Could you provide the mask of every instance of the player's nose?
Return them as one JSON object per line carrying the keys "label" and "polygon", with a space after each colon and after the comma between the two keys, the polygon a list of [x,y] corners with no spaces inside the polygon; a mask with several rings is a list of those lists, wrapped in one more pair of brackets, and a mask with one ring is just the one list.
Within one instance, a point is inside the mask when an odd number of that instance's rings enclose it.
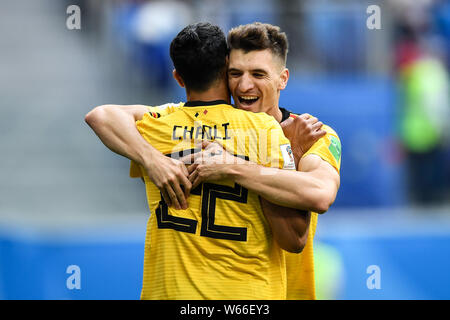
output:
{"label": "player's nose", "polygon": [[238,88],[241,93],[244,93],[249,91],[253,89],[254,88],[254,84],[251,78],[246,74],[245,74],[240,78]]}

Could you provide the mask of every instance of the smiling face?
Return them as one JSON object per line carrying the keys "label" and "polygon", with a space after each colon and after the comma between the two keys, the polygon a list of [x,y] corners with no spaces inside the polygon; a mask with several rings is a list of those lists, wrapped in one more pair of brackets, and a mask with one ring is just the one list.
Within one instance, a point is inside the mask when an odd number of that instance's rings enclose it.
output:
{"label": "smiling face", "polygon": [[270,49],[259,50],[255,50],[247,52],[241,49],[232,49],[230,53],[228,71],[228,78],[229,88],[235,103],[238,108],[254,112],[265,112],[274,116],[278,108],[278,102],[280,93],[286,86],[289,76],[289,71],[284,66],[281,60],[273,54]]}

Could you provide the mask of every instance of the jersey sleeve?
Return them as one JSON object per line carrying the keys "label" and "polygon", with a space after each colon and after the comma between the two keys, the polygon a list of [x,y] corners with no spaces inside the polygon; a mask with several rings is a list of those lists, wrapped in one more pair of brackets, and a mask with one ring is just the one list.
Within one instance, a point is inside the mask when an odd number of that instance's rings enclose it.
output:
{"label": "jersey sleeve", "polygon": [[296,170],[295,163],[289,140],[285,136],[281,127],[277,121],[271,116],[271,121],[268,130],[268,147],[270,160],[269,163],[271,167],[276,167],[280,169],[292,170]]}
{"label": "jersey sleeve", "polygon": [[[166,116],[174,112],[179,108],[183,106],[184,105],[183,101],[178,103],[168,103],[163,105],[155,106],[147,106],[148,110],[148,115],[154,118],[158,118]],[[131,160],[130,165],[130,169],[129,174],[131,178],[138,178],[143,177],[142,169],[139,164]]]}
{"label": "jersey sleeve", "polygon": [[313,154],[317,155],[330,164],[340,173],[341,159],[341,142],[339,137],[335,131],[330,127],[325,125],[321,128],[326,131],[326,135],[318,140],[303,156],[304,157],[309,154]]}

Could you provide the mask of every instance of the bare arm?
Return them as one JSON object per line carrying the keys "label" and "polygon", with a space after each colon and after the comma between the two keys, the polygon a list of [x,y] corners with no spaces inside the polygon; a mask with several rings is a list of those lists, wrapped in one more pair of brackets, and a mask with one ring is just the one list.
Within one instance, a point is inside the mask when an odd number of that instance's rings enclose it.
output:
{"label": "bare arm", "polygon": [[[287,251],[297,253],[302,251],[306,244],[308,239],[310,220],[311,215],[310,211],[301,210],[278,205],[261,198],[261,203],[263,211],[271,226],[276,241]],[[281,123],[282,128],[286,137],[290,140],[295,160],[296,168],[299,168],[299,162],[302,157],[311,147],[315,142],[327,133],[322,129],[322,123],[315,118],[307,114],[303,114],[294,119],[291,117]]]}
{"label": "bare arm", "polygon": [[92,129],[103,143],[106,146],[112,151],[128,158],[140,164],[144,164],[146,160],[153,155],[156,150],[142,137],[136,127],[135,122],[142,119],[143,115],[148,111],[147,107],[140,105],[131,105],[127,106],[115,105],[103,105],[95,108],[85,116],[85,121]]}
{"label": "bare arm", "polygon": [[[310,211],[321,213],[325,212],[334,201],[339,187],[339,176],[333,167],[316,155],[308,155],[298,162],[302,171],[281,170],[276,168],[268,168],[240,159],[233,160],[234,157],[225,152],[208,158],[200,164],[195,164],[188,169],[191,173],[190,178],[194,187],[203,181],[216,180],[231,178],[237,183],[254,192],[260,196],[263,211],[271,227],[273,235],[280,247],[287,251],[296,253],[301,252],[306,244],[310,219]],[[223,156],[232,158],[220,163],[219,157]]]}
{"label": "bare arm", "polygon": [[296,159],[299,171],[283,170],[276,168],[270,168],[237,158],[229,154],[218,144],[205,142],[203,146],[207,148],[203,152],[192,156],[191,162],[199,164],[189,168],[190,174],[189,178],[194,187],[204,181],[217,180],[228,178],[255,192],[263,198],[275,204],[291,208],[322,213],[326,211],[334,201],[340,184],[340,178],[335,168],[315,154],[309,154],[300,160]]}
{"label": "bare arm", "polygon": [[[187,203],[186,198],[191,190],[191,184],[187,178],[188,174],[187,170],[183,163],[177,160],[166,157],[160,152],[149,144],[141,135],[137,129],[135,122],[142,119],[143,115],[148,112],[147,107],[140,105],[103,105],[95,108],[86,115],[85,120],[104,144],[112,151],[128,158],[143,166],[149,177],[160,190],[166,202],[169,206],[173,204],[177,208],[187,208]],[[184,193],[180,185],[184,186]]]}
{"label": "bare arm", "polygon": [[[286,185],[284,180],[290,180],[295,172],[268,168],[231,156],[219,146],[209,143],[204,143],[205,151],[190,160],[198,163],[188,169],[192,173],[189,178],[193,183],[193,187],[206,180],[219,180],[225,178],[234,178],[238,183],[260,195],[261,207],[271,227],[272,233],[279,246],[287,251],[297,253],[302,251],[307,242],[310,219],[310,214],[308,210],[319,211],[317,203],[302,203],[295,191],[297,184],[294,176],[293,185]],[[295,149],[292,145],[297,165],[303,153],[307,151],[325,132],[319,128],[323,125],[315,119],[310,120],[308,116],[288,121],[289,125],[283,127],[289,130],[292,138],[299,133],[301,133],[296,142]],[[282,171],[288,175],[276,180],[272,178]],[[303,161],[302,166],[308,170],[308,161]],[[291,204],[292,208],[288,208],[286,203]],[[292,193],[284,195],[284,191]],[[298,207],[307,210],[299,210]],[[262,180],[257,180],[262,177]]]}
{"label": "bare arm", "polygon": [[261,206],[265,216],[271,227],[272,233],[275,239],[281,248],[289,252],[300,253],[306,245],[310,221],[310,212],[291,208],[283,207],[272,203],[260,197]]}
{"label": "bare arm", "polygon": [[316,155],[312,154],[300,159],[299,166],[300,171],[281,170],[274,168],[269,168],[251,164],[247,165],[231,165],[224,168],[227,172],[227,175],[231,177],[238,183],[255,192],[267,200],[276,204],[296,209],[312,211],[320,213],[326,212],[334,201],[336,197],[340,182],[339,176],[335,169],[329,164]]}

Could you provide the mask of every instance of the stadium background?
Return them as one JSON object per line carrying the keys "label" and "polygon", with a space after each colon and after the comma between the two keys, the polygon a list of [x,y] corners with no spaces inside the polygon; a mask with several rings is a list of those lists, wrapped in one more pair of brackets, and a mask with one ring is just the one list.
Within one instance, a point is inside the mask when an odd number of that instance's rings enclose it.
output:
{"label": "stadium background", "polygon": [[[440,196],[426,202],[411,197],[409,189],[424,186],[411,183],[407,149],[400,138],[399,124],[405,105],[399,64],[416,62],[413,48],[400,45],[412,29],[422,45],[443,66],[438,73],[424,71],[423,77],[440,87],[439,118],[449,121],[448,82],[450,35],[450,2],[423,0],[359,1],[261,1],[224,0],[208,1],[84,1],[18,0],[0,3],[0,299],[138,299],[140,292],[147,208],[144,189],[140,181],[128,178],[128,161],[112,153],[104,147],[84,122],[84,115],[95,106],[108,103],[153,105],[183,100],[184,94],[172,80],[168,46],[174,35],[185,25],[194,21],[212,21],[227,31],[235,25],[258,21],[280,25],[288,34],[291,44],[288,62],[291,74],[287,89],[281,93],[281,105],[298,113],[309,112],[339,132],[343,144],[340,192],[333,207],[319,218],[316,251],[317,283],[319,299],[450,299],[450,215],[448,126],[443,129],[430,160],[419,161],[419,168],[435,168],[433,193]],[[66,8],[73,3],[81,8],[81,30],[68,30]],[[381,30],[369,30],[366,25],[368,6],[374,4],[381,7]],[[66,284],[69,265],[80,266],[82,288],[70,290]],[[379,267],[381,288],[370,288],[371,266]],[[422,98],[414,94],[413,103]]]}

